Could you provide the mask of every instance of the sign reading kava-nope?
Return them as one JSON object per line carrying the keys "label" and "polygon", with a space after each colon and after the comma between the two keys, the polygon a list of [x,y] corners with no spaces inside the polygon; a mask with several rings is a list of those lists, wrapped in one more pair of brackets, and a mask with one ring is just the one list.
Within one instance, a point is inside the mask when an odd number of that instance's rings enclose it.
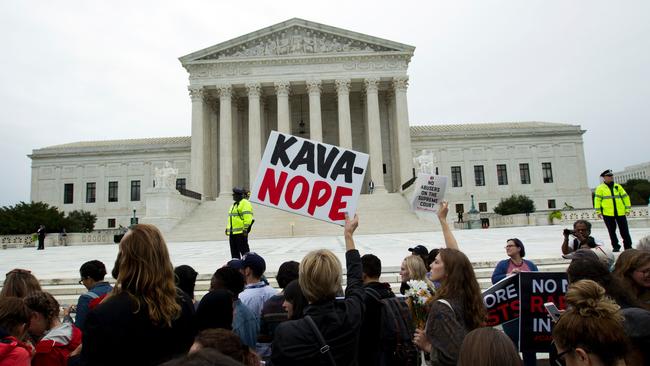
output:
{"label": "sign reading kava-nope", "polygon": [[273,130],[269,137],[252,191],[250,199],[253,202],[333,223],[341,225],[345,224],[345,212],[352,216],[356,211],[358,198],[361,190],[368,160],[367,154],[345,149],[331,145],[278,132]]}

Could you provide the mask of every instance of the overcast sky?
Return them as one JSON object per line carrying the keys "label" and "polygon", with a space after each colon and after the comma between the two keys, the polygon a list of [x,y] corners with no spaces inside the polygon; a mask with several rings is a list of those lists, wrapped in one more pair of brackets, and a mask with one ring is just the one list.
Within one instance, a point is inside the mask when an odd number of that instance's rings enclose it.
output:
{"label": "overcast sky", "polygon": [[411,124],[432,124],[529,121],[562,122],[581,125],[588,132],[584,135],[586,162],[591,187],[598,182],[598,173],[607,168],[618,170],[629,165],[650,161],[650,36],[650,1],[483,0],[467,1],[216,1],[53,1],[3,0],[0,4],[0,127],[2,132],[0,206],[30,200],[31,161],[26,155],[36,148],[76,141],[190,135],[190,101],[187,90],[188,76],[177,58],[181,56],[294,17],[302,18],[415,46],[416,50],[409,68],[409,115]]}

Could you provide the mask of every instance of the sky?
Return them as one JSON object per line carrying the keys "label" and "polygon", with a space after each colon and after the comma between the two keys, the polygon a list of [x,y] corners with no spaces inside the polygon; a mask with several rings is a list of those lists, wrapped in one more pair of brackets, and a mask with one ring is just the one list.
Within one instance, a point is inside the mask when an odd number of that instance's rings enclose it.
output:
{"label": "sky", "polygon": [[650,3],[646,0],[615,1],[589,0],[553,0],[309,1],[183,1],[3,0],[0,5],[0,132],[4,140],[0,145],[0,170],[5,178],[0,181],[0,207],[30,200],[31,149],[78,141],[191,135],[191,103],[187,92],[188,76],[178,57],[295,17],[416,46],[415,54],[409,67],[410,83],[408,93],[410,125],[464,123],[538,121],[578,124],[587,131],[583,136],[589,185],[597,185],[599,172],[650,161],[649,127],[650,115]]}

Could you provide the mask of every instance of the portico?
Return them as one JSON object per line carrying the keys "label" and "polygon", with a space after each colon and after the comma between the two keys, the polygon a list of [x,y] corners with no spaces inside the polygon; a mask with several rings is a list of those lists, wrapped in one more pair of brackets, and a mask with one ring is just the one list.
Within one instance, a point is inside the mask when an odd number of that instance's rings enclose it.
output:
{"label": "portico", "polygon": [[412,177],[412,157],[408,116],[407,92],[408,82],[407,69],[414,47],[295,18],[290,20],[179,58],[189,73],[189,90],[192,104],[191,173],[189,187],[209,200],[223,194],[229,195],[233,186],[249,187],[255,179],[259,161],[270,131],[276,130],[368,153],[370,158],[366,184],[372,178],[376,192],[398,192],[402,184]]}

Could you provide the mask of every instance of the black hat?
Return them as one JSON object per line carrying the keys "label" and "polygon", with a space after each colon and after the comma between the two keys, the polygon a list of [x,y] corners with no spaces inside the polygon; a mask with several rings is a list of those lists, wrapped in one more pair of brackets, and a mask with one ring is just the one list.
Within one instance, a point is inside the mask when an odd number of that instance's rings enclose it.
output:
{"label": "black hat", "polygon": [[244,195],[246,194],[246,190],[244,188],[238,187],[234,187],[233,190],[233,194]]}
{"label": "black hat", "polygon": [[612,176],[614,175],[611,169],[608,169],[604,171],[600,174],[600,177],[608,176]]}
{"label": "black hat", "polygon": [[421,245],[417,245],[417,246],[407,249],[415,255],[420,255],[420,256],[424,255],[428,255],[428,250],[425,246]]}

